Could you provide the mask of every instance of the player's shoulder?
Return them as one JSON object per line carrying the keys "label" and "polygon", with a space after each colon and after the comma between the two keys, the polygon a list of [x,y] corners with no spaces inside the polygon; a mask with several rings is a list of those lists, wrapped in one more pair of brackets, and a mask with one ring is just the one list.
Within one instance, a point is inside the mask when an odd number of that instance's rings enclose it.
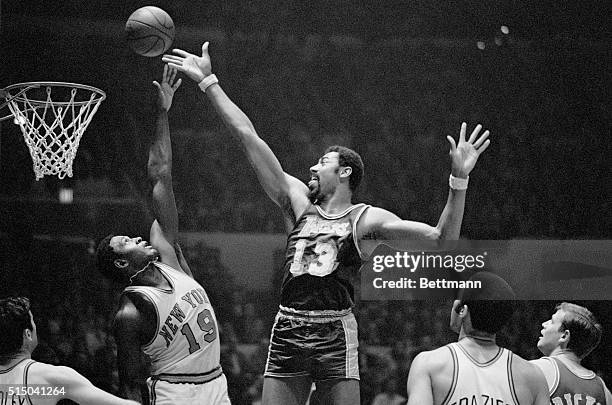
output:
{"label": "player's shoulder", "polygon": [[516,381],[522,384],[533,386],[542,384],[547,385],[543,372],[535,361],[529,361],[510,351],[509,355],[512,359],[512,373],[515,380]]}
{"label": "player's shoulder", "polygon": [[540,358],[532,360],[529,360],[529,363],[535,366],[545,374],[545,375],[551,373],[555,373],[556,367],[556,366],[552,358],[545,356]]}
{"label": "player's shoulder", "polygon": [[386,222],[400,219],[397,215],[383,208],[374,206],[367,206],[367,208],[362,215],[358,225],[360,234],[366,238],[376,232],[377,229]]}
{"label": "player's shoulder", "polygon": [[393,217],[397,217],[397,215],[386,209],[380,207],[367,205],[368,208],[364,214],[365,215],[366,214],[372,219],[386,218]]}
{"label": "player's shoulder", "polygon": [[28,373],[28,379],[29,383],[34,384],[61,386],[70,383],[78,373],[72,368],[65,366],[58,366],[40,362],[33,362],[29,368]]}
{"label": "player's shoulder", "polygon": [[144,296],[135,292],[125,292],[121,294],[118,308],[115,314],[114,321],[114,327],[125,328],[131,325],[139,325],[142,319],[142,311],[141,309],[144,304],[145,300]]}
{"label": "player's shoulder", "polygon": [[441,372],[446,367],[450,364],[452,364],[452,353],[448,345],[431,350],[420,352],[413,360],[412,365],[421,371],[425,371],[434,374]]}

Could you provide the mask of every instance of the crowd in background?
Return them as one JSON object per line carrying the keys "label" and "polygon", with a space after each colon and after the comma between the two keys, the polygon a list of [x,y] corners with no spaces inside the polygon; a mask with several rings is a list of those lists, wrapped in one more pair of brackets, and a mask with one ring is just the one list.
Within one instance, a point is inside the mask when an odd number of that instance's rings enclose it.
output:
{"label": "crowd in background", "polygon": [[[355,198],[396,212],[399,216],[435,224],[446,200],[449,167],[447,134],[457,137],[460,125],[464,120],[472,129],[478,122],[491,131],[491,146],[473,171],[462,234],[473,239],[498,239],[517,237],[605,238],[612,226],[612,217],[592,214],[610,211],[611,170],[607,170],[611,145],[606,136],[611,125],[609,87],[602,84],[609,73],[605,49],[588,43],[580,48],[569,42],[510,42],[481,51],[470,41],[389,37],[370,42],[361,37],[336,37],[322,33],[293,38],[256,32],[244,36],[225,31],[209,45],[214,70],[227,94],[249,115],[261,137],[268,142],[287,172],[305,181],[308,170],[330,144],[351,146],[363,156],[366,176]],[[123,42],[105,41],[105,52],[121,55],[110,67],[105,54],[93,55],[87,50],[99,45],[94,38],[85,38],[62,52],[68,66],[100,65],[101,70],[74,71],[48,66],[31,76],[65,75],[65,80],[95,84],[109,93],[82,139],[74,165],[75,178],[60,182],[45,179],[45,184],[33,181],[27,150],[21,142],[3,142],[1,169],[11,174],[0,178],[0,189],[12,197],[22,195],[57,198],[58,182],[74,189],[74,199],[129,198],[142,202],[146,195],[146,154],[153,125],[151,111],[155,93],[150,81],[160,76],[163,66],[158,60],[129,55]],[[169,119],[174,149],[173,175],[181,225],[183,231],[284,232],[282,221],[270,214],[276,209],[263,192],[243,152],[195,84],[186,80],[175,96]],[[197,37],[175,45],[196,53],[202,43]],[[20,137],[18,127],[3,126],[3,138]],[[40,49],[43,56],[53,49]]]}

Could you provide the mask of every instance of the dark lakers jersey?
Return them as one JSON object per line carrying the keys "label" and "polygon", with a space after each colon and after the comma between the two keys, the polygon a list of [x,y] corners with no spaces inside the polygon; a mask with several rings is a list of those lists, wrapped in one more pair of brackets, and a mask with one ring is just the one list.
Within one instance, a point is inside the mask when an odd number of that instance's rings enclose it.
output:
{"label": "dark lakers jersey", "polygon": [[554,364],[556,369],[555,384],[551,389],[551,403],[554,405],[573,405],[577,404],[600,405],[606,405],[605,392],[601,380],[593,373],[587,376],[579,376],[575,374],[561,361],[553,357],[550,357]]}
{"label": "dark lakers jersey", "polygon": [[281,305],[300,310],[341,310],[351,308],[354,303],[354,292],[350,277],[362,264],[359,248],[354,238],[358,220],[368,206],[364,204],[357,204],[336,215],[327,214],[317,205],[311,205],[298,220],[287,241],[284,277],[281,289]]}

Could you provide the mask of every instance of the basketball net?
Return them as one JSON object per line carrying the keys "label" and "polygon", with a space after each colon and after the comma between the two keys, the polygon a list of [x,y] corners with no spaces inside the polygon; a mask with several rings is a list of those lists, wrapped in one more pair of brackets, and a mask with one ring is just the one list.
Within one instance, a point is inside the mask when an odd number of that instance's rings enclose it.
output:
{"label": "basketball net", "polygon": [[[18,95],[12,97],[7,93],[8,106],[13,116],[15,124],[19,125],[33,162],[33,168],[37,181],[46,175],[56,175],[61,179],[72,176],[72,165],[82,136],[100,105],[106,96],[104,92],[94,87],[71,83],[49,82],[32,82],[8,86],[5,91],[19,90]],[[52,100],[53,95],[60,96],[60,100]],[[35,94],[35,89],[41,89]]]}

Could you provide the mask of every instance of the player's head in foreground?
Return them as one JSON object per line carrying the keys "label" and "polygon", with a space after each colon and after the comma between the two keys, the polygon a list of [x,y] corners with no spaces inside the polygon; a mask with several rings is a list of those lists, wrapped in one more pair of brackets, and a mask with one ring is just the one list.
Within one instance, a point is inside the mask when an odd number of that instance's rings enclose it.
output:
{"label": "player's head in foreground", "polygon": [[339,190],[353,194],[363,178],[364,170],[364,165],[361,156],[356,152],[349,148],[335,145],[327,148],[323,155],[314,166],[310,167],[310,179],[308,183],[309,193],[309,199],[314,202],[320,203],[328,199],[332,196]]}
{"label": "player's head in foreground", "polygon": [[507,282],[497,275],[485,271],[477,273],[470,277],[469,281],[480,281],[482,288],[465,288],[460,291],[451,311],[451,328],[460,334],[460,339],[464,336],[491,336],[497,334],[513,315],[515,308],[515,294]]}
{"label": "player's head in foreground", "polygon": [[19,355],[30,355],[37,345],[38,341],[36,326],[30,308],[30,303],[28,299],[24,297],[8,297],[0,300],[0,364],[6,364]]}
{"label": "player's head in foreground", "polygon": [[149,264],[159,259],[159,252],[146,241],[139,237],[132,237],[111,234],[105,237],[98,245],[96,257],[98,270],[105,276],[110,279],[123,283],[129,283],[139,273],[148,267]]}
{"label": "player's head in foreground", "polygon": [[564,302],[556,306],[556,311],[549,320],[542,324],[541,336],[538,341],[537,347],[545,356],[549,356],[558,352],[569,351],[573,352],[579,359],[583,359],[597,347],[600,342],[602,334],[602,328],[593,314],[587,308],[571,303]]}

